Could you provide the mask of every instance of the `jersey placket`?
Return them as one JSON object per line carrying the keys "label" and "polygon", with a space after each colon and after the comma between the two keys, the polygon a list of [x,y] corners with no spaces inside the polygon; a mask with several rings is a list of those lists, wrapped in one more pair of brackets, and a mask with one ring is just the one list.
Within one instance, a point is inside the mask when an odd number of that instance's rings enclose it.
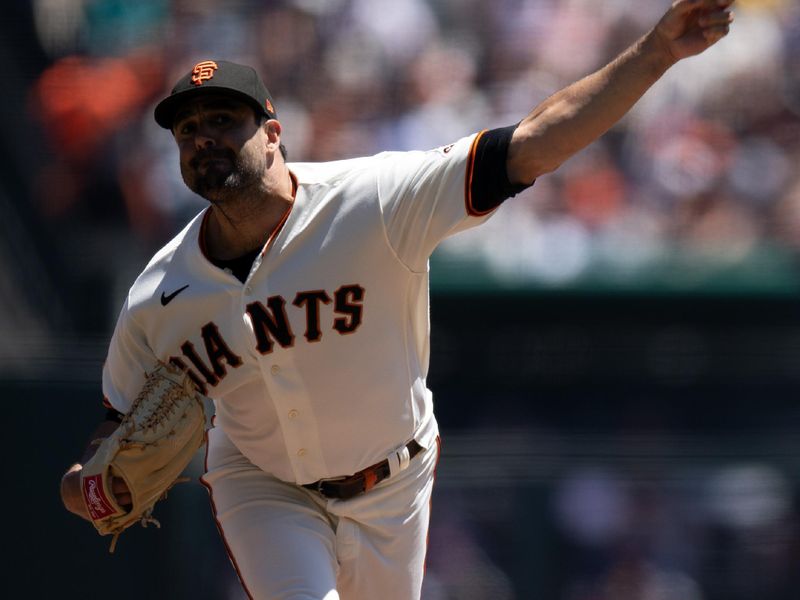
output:
{"label": "jersey placket", "polygon": [[[286,457],[291,465],[297,482],[302,483],[316,480],[327,471],[322,451],[318,429],[309,396],[295,363],[295,354],[292,344],[285,348],[275,339],[270,352],[262,353],[255,349],[256,357],[268,397],[265,401],[271,401],[277,415],[285,446]],[[269,282],[271,273],[269,263],[270,243],[265,251],[256,258],[242,289],[242,309],[251,344],[256,347],[256,337],[253,320],[246,307],[257,301],[264,305],[271,294]],[[289,228],[288,221],[283,228]]]}

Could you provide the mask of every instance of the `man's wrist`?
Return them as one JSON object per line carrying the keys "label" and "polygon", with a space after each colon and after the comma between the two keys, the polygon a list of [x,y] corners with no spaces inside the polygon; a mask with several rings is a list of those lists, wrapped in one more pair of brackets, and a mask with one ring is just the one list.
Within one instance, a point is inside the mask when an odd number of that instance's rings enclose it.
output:
{"label": "man's wrist", "polygon": [[659,77],[671,67],[680,59],[673,54],[669,41],[660,33],[656,27],[643,37],[640,41],[640,51],[652,64],[654,70]]}

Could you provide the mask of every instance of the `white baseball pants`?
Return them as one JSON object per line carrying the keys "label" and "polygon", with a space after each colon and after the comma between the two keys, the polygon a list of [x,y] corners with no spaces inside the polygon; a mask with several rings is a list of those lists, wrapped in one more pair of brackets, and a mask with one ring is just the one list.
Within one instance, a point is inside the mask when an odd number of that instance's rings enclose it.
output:
{"label": "white baseball pants", "polygon": [[247,593],[254,600],[416,600],[420,598],[425,559],[434,473],[439,455],[438,443],[420,452],[405,470],[383,481],[366,493],[348,500],[327,499],[305,488],[283,482],[260,470],[244,458],[218,427],[209,431],[207,473],[201,478],[209,491],[216,521],[232,562]]}

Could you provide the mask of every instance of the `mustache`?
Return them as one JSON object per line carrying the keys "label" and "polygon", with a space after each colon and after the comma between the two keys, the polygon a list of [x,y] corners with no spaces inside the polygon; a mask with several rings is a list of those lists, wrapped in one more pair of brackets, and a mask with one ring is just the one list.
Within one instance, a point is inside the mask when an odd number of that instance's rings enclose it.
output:
{"label": "mustache", "polygon": [[221,158],[230,160],[232,163],[235,162],[235,156],[233,152],[227,149],[203,149],[198,151],[195,155],[188,163],[191,167],[196,169],[202,161],[212,159],[217,159]]}

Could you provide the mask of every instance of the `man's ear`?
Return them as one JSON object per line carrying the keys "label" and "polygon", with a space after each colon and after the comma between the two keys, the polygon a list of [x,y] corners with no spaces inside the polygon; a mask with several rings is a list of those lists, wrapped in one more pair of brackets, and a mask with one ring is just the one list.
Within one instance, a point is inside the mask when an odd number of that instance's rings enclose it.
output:
{"label": "man's ear", "polygon": [[277,119],[267,119],[263,122],[262,126],[268,135],[274,134],[279,137],[282,131],[282,127],[280,123]]}
{"label": "man's ear", "polygon": [[262,126],[267,136],[270,146],[274,145],[276,149],[280,146],[280,138],[282,131],[282,127],[279,121],[275,119],[266,119],[262,125]]}

